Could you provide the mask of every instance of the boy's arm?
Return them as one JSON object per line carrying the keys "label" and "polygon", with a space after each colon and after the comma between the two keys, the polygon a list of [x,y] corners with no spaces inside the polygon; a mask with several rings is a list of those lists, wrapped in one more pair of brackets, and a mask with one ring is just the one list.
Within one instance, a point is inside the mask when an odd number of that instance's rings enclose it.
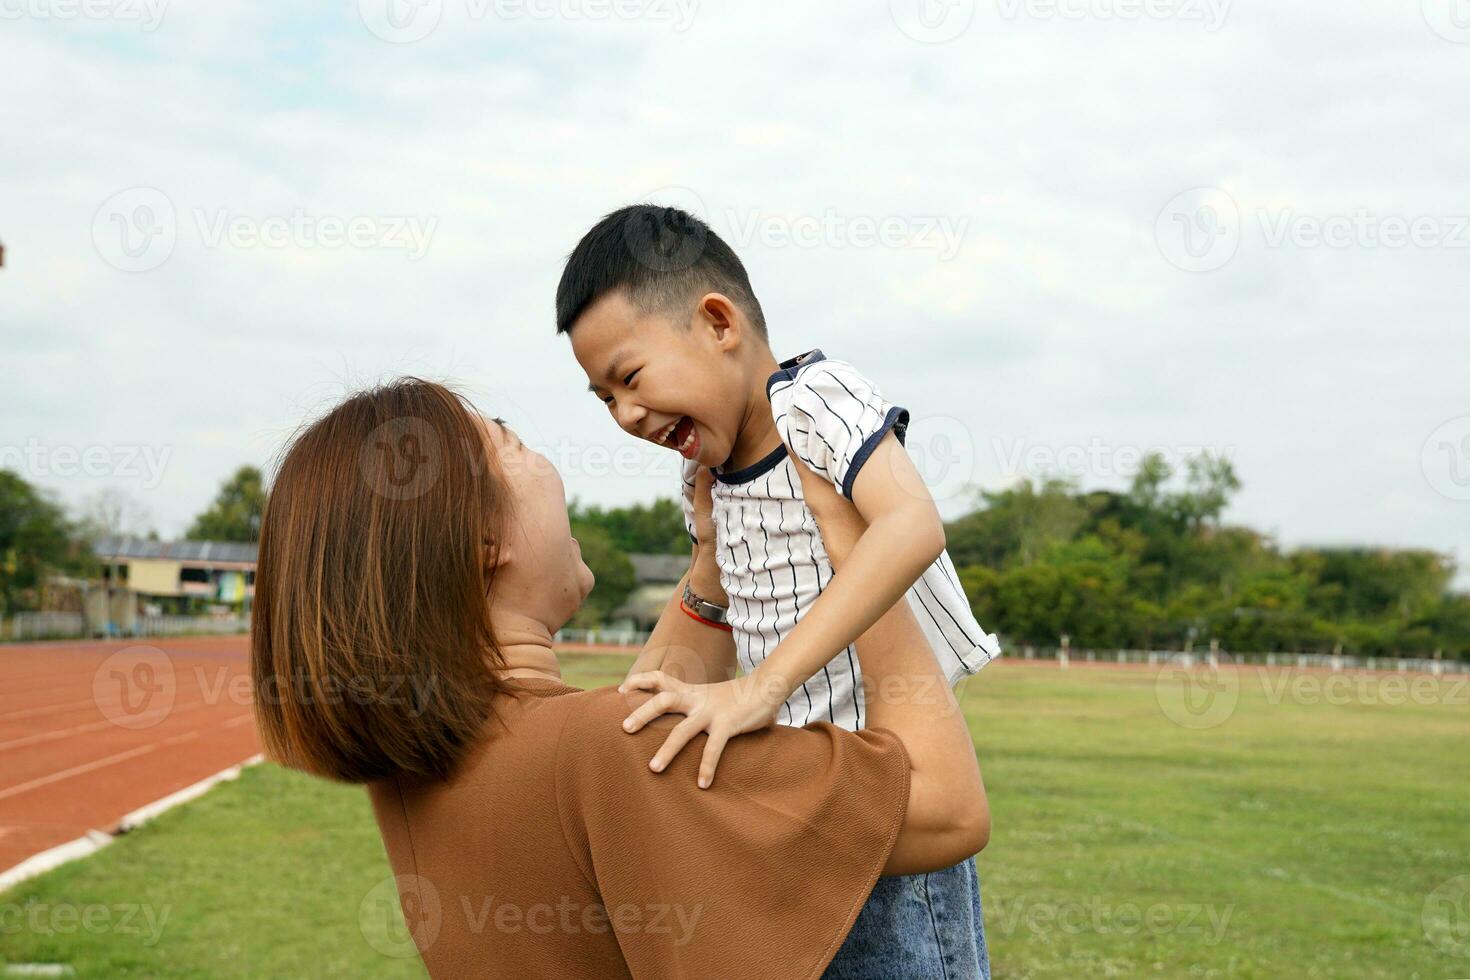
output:
{"label": "boy's arm", "polygon": [[692,550],[690,569],[676,586],[673,594],[665,606],[646,644],[629,671],[628,676],[660,669],[681,680],[702,684],[728,680],[736,674],[736,659],[733,638],[729,631],[713,628],[685,614],[681,609],[682,597],[687,583],[700,598],[719,605],[728,604],[715,559],[716,548],[710,491],[713,478],[706,467],[694,479],[691,521],[696,542]]}
{"label": "boy's arm", "polygon": [[944,528],[932,497],[902,445],[908,424],[908,411],[884,398],[874,383],[849,364],[818,357],[786,380],[773,380],[769,393],[777,429],[792,453],[810,468],[798,467],[806,499],[819,499],[823,481],[851,500],[867,526],[828,587],[760,667],[772,688],[786,696],[878,621],[944,551]]}
{"label": "boy's arm", "polygon": [[780,705],[805,681],[876,622],[944,551],[944,531],[936,506],[902,444],[909,413],[884,399],[873,384],[846,363],[817,358],[788,378],[774,378],[768,388],[776,428],[794,460],[804,488],[820,485],[808,481],[824,481],[851,499],[868,527],[848,557],[847,564],[777,648],[751,674],[698,690],[656,671],[630,674],[622,687],[660,692],[627,720],[634,732],[648,719],[661,712],[685,714],[649,765],[660,772],[698,731],[708,731],[699,783],[708,786],[727,739],[774,723]]}
{"label": "boy's arm", "polygon": [[[875,624],[904,594],[945,549],[945,533],[937,507],[907,453],[892,432],[885,434],[855,479],[851,499],[868,527],[851,551],[843,567],[787,637],[776,648],[754,673],[765,676],[768,686],[785,700],[799,685]],[[798,465],[804,488],[819,476]]]}
{"label": "boy's arm", "polygon": [[[658,692],[626,720],[624,728],[632,733],[663,713],[677,713],[687,716],[669,734],[649,765],[661,772],[698,732],[709,732],[699,770],[699,786],[711,786],[722,751],[729,738],[773,724],[779,706],[807,678],[882,617],[944,549],[944,531],[932,499],[897,438],[890,433],[884,436],[854,484],[854,504],[870,525],[851,552],[844,567],[788,637],[751,674],[714,685],[694,686],[662,671],[629,673],[620,689]],[[798,463],[797,470],[803,483],[823,479]]]}

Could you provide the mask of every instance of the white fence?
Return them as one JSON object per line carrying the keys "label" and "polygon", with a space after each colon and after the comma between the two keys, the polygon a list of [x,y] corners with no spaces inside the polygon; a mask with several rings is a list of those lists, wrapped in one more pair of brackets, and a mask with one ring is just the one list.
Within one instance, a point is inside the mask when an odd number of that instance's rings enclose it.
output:
{"label": "white fence", "polygon": [[[1064,666],[1076,662],[1190,666],[1194,664],[1216,663],[1302,669],[1357,670],[1443,674],[1470,674],[1470,662],[1419,657],[1366,657],[1313,653],[1285,653],[1161,650],[1105,650],[1004,645],[1004,658],[1014,660],[1053,660]],[[642,646],[651,635],[645,631],[598,629],[563,629],[556,634],[555,642],[567,645],[607,645]]]}
{"label": "white fence", "polygon": [[650,632],[627,629],[577,629],[565,628],[556,633],[554,639],[557,643],[571,645],[600,645],[641,646],[650,638]]}
{"label": "white fence", "polygon": [[[1367,657],[1313,653],[1284,653],[1160,650],[1106,650],[1006,645],[1003,656],[1013,660],[1056,660],[1062,667],[1075,663],[1105,663],[1188,666],[1213,662],[1226,665],[1256,665],[1279,668],[1386,671],[1403,673],[1470,674],[1470,662],[1416,657]],[[30,612],[16,614],[0,623],[0,640],[28,640],[82,638],[86,633],[81,613]],[[138,632],[129,635],[144,637],[195,634],[232,634],[249,632],[249,617],[147,616],[138,619]],[[649,640],[649,632],[630,629],[566,629],[556,632],[555,642],[570,646],[641,646]]]}
{"label": "white fence", "polygon": [[1040,660],[1057,660],[1062,665],[1085,662],[1191,666],[1195,664],[1254,665],[1277,668],[1322,669],[1334,671],[1357,670],[1443,674],[1470,674],[1470,662],[1419,657],[1367,657],[1314,653],[1281,653],[1166,650],[1162,651],[1043,648],[1027,646],[1022,648],[1006,647],[1005,655],[1013,659]]}
{"label": "white fence", "polygon": [[194,616],[171,615],[167,616],[145,616],[139,618],[139,636],[161,636],[191,634],[235,634],[249,632],[250,618],[235,616],[222,617],[210,616],[206,617]]}
{"label": "white fence", "polygon": [[17,640],[35,640],[55,638],[71,638],[84,636],[85,629],[82,613],[77,612],[22,612],[5,619],[0,619],[0,639]]}
{"label": "white fence", "polygon": [[[102,631],[89,631],[80,612],[23,612],[0,620],[0,640],[21,641],[86,638],[105,635]],[[235,634],[249,632],[249,617],[237,617],[167,615],[138,617],[136,631],[116,634],[120,637],[144,637],[195,634]]]}

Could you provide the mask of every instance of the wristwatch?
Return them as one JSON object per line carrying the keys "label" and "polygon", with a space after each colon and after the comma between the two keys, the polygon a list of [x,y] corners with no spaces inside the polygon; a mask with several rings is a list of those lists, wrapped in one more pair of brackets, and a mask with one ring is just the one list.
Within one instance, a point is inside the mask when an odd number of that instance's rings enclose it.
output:
{"label": "wristwatch", "polygon": [[692,587],[686,584],[682,599],[683,603],[688,609],[704,619],[713,622],[723,624],[727,622],[728,607],[719,605],[705,600],[693,592]]}

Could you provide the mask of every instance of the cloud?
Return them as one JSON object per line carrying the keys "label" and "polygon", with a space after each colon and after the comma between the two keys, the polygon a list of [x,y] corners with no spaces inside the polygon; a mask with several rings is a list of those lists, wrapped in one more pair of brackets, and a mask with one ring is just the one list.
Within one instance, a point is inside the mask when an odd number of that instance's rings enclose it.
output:
{"label": "cloud", "polygon": [[[372,33],[356,2],[317,10],[175,0],[151,33],[121,21],[10,20],[0,44],[12,93],[0,106],[0,129],[19,134],[0,163],[0,237],[9,249],[0,282],[0,445],[144,442],[173,448],[163,481],[148,490],[122,479],[36,477],[73,501],[109,482],[136,492],[167,533],[179,533],[236,464],[265,461],[301,418],[352,385],[406,371],[456,378],[543,444],[620,448],[626,441],[589,396],[550,315],[560,260],[597,215],[666,187],[697,195],[717,231],[736,240],[767,309],[779,357],[817,346],[868,369],[889,396],[920,414],[961,420],[973,445],[976,482],[1003,479],[995,438],[1052,446],[1233,446],[1245,489],[1229,515],[1297,540],[1343,539],[1470,550],[1470,521],[1424,472],[1421,448],[1440,424],[1465,412],[1467,251],[1448,242],[1409,248],[1273,245],[1265,232],[1284,221],[1470,215],[1462,171],[1470,136],[1456,125],[1464,49],[1437,35],[1412,6],[1348,11],[1324,0],[1284,7],[1226,4],[1217,30],[1180,16],[1120,21],[1095,2],[1061,4],[1079,17],[1047,17],[1038,3],[978,3],[968,30],[942,44],[913,41],[881,4],[836,12],[767,3],[623,6],[646,17],[592,16],[588,6],[551,2],[552,17],[448,0],[438,26],[417,43],[389,44]],[[1225,189],[1239,207],[1238,250],[1223,267],[1200,273],[1177,269],[1155,231],[1166,203],[1196,186]],[[109,199],[142,187],[163,194],[175,215],[172,249],[150,271],[120,272]],[[672,493],[671,477],[657,469],[607,478],[569,474],[569,493],[608,504]],[[386,226],[399,220],[432,229],[419,256],[387,243]],[[366,221],[366,246],[323,244],[321,221]],[[277,245],[207,232],[284,226]]]}

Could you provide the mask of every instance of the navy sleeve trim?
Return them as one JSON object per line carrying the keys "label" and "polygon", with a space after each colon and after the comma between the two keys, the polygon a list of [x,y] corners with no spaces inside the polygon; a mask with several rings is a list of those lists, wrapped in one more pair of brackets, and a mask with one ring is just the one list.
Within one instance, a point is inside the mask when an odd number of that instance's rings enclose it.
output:
{"label": "navy sleeve trim", "polygon": [[851,500],[856,477],[861,468],[891,428],[900,445],[904,445],[909,418],[908,410],[895,405],[888,412],[881,427],[869,435],[855,454],[845,475],[841,490],[844,497]]}
{"label": "navy sleeve trim", "polygon": [[768,399],[774,394],[772,390],[775,385],[782,381],[795,382],[801,368],[826,359],[821,349],[814,349],[805,353],[779,363],[778,370],[769,376],[766,387]]}

